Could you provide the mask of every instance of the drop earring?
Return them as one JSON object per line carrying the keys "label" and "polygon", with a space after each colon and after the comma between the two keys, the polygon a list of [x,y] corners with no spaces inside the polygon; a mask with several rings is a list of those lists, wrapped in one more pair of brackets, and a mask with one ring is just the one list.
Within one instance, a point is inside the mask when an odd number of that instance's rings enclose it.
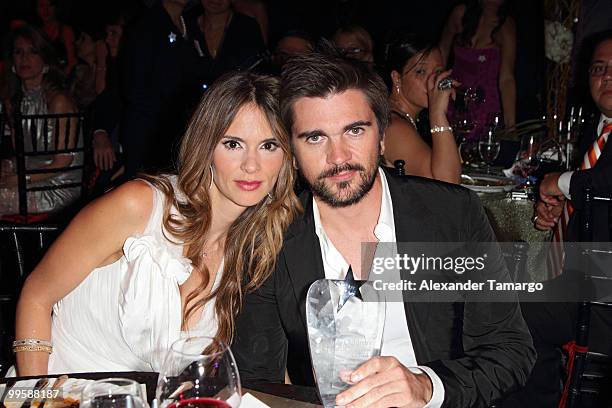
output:
{"label": "drop earring", "polygon": [[14,65],[11,66],[11,71],[14,73],[16,73],[16,69]]}
{"label": "drop earring", "polygon": [[47,74],[49,71],[49,66],[44,66],[42,70],[43,75]]}

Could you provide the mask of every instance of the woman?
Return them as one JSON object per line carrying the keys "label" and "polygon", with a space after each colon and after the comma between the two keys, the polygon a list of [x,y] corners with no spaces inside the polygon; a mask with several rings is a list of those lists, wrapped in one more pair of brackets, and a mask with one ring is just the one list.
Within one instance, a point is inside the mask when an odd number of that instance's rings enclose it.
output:
{"label": "woman", "polygon": [[[452,12],[444,29],[440,43],[440,47],[444,61],[449,61],[451,50],[454,57],[453,74],[465,89],[472,88],[482,99],[471,107],[471,115],[475,125],[472,138],[476,139],[485,131],[493,114],[502,113],[506,127],[514,126],[516,119],[516,87],[514,75],[514,69],[516,54],[516,30],[514,20],[508,16],[508,0],[469,0],[464,4],[457,6]],[[453,109],[451,116],[456,116]]]}
{"label": "woman", "polygon": [[[24,115],[41,114],[56,114],[75,113],[76,106],[63,88],[64,76],[55,63],[52,47],[39,32],[28,26],[22,26],[12,32],[7,58],[9,68],[9,100],[7,112],[9,116],[17,109]],[[38,213],[59,211],[73,203],[80,195],[80,187],[66,189],[28,192],[28,213]],[[42,119],[23,122],[24,137],[24,147],[26,151],[34,151],[34,141],[38,150],[42,150],[48,142],[51,149],[56,134],[55,123],[51,120],[46,128]],[[3,172],[0,178],[0,215],[14,214],[18,212],[17,175],[13,172]],[[35,156],[28,158],[26,163],[29,168],[48,169],[81,165],[83,160],[82,153]],[[30,187],[40,187],[63,184],[81,181],[81,170],[76,169],[71,171],[42,173],[29,176]],[[74,148],[77,143],[82,143],[82,137],[77,138],[75,121],[71,121],[68,141],[65,140],[67,120],[62,118],[59,122],[59,136],[56,146]],[[30,136],[32,132],[36,132],[33,141]]]}
{"label": "woman", "polygon": [[56,12],[57,0],[38,0],[37,7],[37,12],[42,24],[40,28],[52,44],[58,57],[60,65],[63,68],[66,75],[70,74],[77,61],[74,43],[74,33],[72,27],[61,23],[57,18]]}
{"label": "woman", "polygon": [[[440,72],[443,66],[440,51],[436,48],[417,38],[411,37],[391,44],[388,49],[387,66],[391,73],[392,86],[390,101],[392,112],[390,124],[386,132],[384,157],[387,165],[392,166],[397,159],[404,160],[406,174],[421,176],[456,183],[460,180],[461,168],[459,155],[453,134],[446,116],[448,106],[453,90],[439,90],[438,83],[449,75],[450,71]],[[416,121],[423,109],[429,110],[429,122],[432,138],[432,147],[428,145],[419,134]]]}
{"label": "woman", "polygon": [[53,341],[53,352],[17,352],[18,375],[91,371],[159,371],[165,354],[172,342],[191,331],[205,332],[229,345],[234,334],[234,319],[245,293],[259,286],[272,272],[285,230],[298,210],[298,203],[293,191],[293,175],[288,136],[278,117],[277,79],[240,72],[220,79],[206,93],[193,117],[182,142],[177,176],[148,176],[126,183],[94,202],[77,215],[26,281],[18,304],[16,335],[17,340],[33,338]]}

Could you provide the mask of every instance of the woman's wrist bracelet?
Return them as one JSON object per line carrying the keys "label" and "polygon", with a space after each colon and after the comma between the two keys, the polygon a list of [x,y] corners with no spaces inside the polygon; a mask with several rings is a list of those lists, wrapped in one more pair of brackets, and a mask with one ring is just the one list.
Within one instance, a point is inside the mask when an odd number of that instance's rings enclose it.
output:
{"label": "woman's wrist bracelet", "polygon": [[53,349],[51,341],[46,340],[31,338],[27,338],[25,339],[15,340],[12,345],[13,351],[14,353],[26,351],[39,351],[46,352],[51,354]]}
{"label": "woman's wrist bracelet", "polygon": [[14,353],[25,352],[44,352],[50,354],[52,354],[53,348],[49,346],[42,346],[28,345],[25,345],[21,346],[13,347],[13,351]]}
{"label": "woman's wrist bracelet", "polygon": [[432,126],[430,132],[431,130],[431,134],[446,132],[453,132],[453,130],[451,126]]}

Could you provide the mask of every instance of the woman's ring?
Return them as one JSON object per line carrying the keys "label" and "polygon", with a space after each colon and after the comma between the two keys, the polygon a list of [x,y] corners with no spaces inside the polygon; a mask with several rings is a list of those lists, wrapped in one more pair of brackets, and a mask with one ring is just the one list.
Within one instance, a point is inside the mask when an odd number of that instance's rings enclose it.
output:
{"label": "woman's ring", "polygon": [[532,221],[534,224],[538,221],[536,220],[540,217],[537,215],[536,215],[532,218]]}
{"label": "woman's ring", "polygon": [[453,80],[451,77],[447,77],[438,82],[437,87],[440,91],[451,89],[453,85]]}

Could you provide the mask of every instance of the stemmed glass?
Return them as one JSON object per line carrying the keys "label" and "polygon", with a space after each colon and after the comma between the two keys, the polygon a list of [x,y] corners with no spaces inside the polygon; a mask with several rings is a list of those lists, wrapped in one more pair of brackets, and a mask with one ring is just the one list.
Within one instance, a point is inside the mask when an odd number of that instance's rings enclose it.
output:
{"label": "stemmed glass", "polygon": [[474,105],[484,102],[484,93],[481,88],[475,88],[469,87],[458,90],[457,97],[455,101],[455,112],[453,122],[453,127],[457,135],[457,143],[458,143],[462,161],[465,164],[471,164],[477,157],[477,144],[473,134],[478,124],[475,118]]}
{"label": "stemmed glass", "polygon": [[540,165],[542,136],[536,133],[532,133],[523,136],[521,140],[521,145],[516,157],[515,170],[518,174],[520,176],[526,179],[523,187],[529,187],[534,186],[533,175]]}
{"label": "stemmed glass", "polygon": [[146,397],[141,386],[138,382],[129,379],[121,378],[108,378],[96,381],[86,386],[82,392],[80,406],[90,408],[147,408]]}
{"label": "stemmed glass", "polygon": [[553,138],[548,138],[542,142],[538,152],[538,160],[544,173],[555,171],[563,171],[567,159],[562,145]]}
{"label": "stemmed glass", "polygon": [[488,131],[481,136],[479,141],[478,148],[481,159],[487,164],[486,173],[490,175],[491,166],[499,154],[500,150],[500,141],[496,131],[491,127]]}
{"label": "stemmed glass", "polygon": [[164,361],[158,382],[156,397],[160,408],[231,408],[239,407],[241,400],[241,387],[238,370],[233,356],[228,346],[210,337],[201,336],[180,339],[173,343]]}

